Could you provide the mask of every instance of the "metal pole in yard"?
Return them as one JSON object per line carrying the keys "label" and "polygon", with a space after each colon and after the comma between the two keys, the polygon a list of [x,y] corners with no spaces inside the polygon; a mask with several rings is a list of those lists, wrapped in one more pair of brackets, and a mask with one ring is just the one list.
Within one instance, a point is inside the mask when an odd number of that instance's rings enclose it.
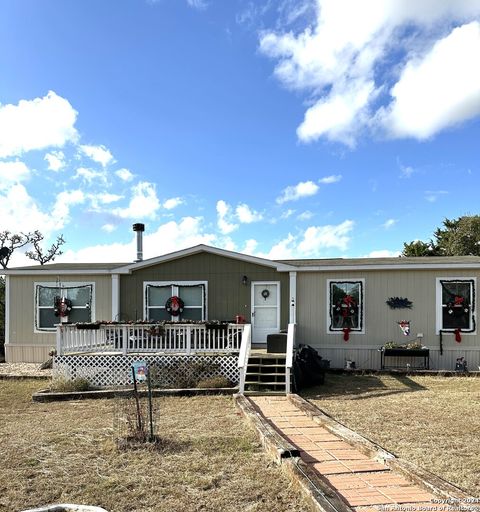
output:
{"label": "metal pole in yard", "polygon": [[138,431],[139,433],[143,431],[141,413],[139,398],[136,379],[135,373],[135,369],[132,365],[132,373],[134,389],[134,395],[136,403],[137,417],[137,423]]}
{"label": "metal pole in yard", "polygon": [[150,374],[150,369],[148,366],[147,373],[148,397],[149,405],[149,413],[150,433],[150,437],[149,441],[152,442],[154,441],[153,417],[152,395],[151,381]]}

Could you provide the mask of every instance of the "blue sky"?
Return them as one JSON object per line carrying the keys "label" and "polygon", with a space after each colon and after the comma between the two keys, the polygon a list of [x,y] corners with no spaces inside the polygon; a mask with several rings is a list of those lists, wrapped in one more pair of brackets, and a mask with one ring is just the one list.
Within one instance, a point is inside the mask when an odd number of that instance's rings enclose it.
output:
{"label": "blue sky", "polygon": [[[62,261],[129,261],[135,257],[132,222],[145,222],[145,257],[150,257],[200,243],[272,258],[397,255],[406,240],[428,239],[443,219],[478,213],[480,109],[480,0],[425,0],[416,3],[399,0],[117,0],[1,0],[0,13],[0,230],[21,231],[41,230],[50,242],[62,233],[67,241]],[[25,263],[19,251],[12,263]]]}

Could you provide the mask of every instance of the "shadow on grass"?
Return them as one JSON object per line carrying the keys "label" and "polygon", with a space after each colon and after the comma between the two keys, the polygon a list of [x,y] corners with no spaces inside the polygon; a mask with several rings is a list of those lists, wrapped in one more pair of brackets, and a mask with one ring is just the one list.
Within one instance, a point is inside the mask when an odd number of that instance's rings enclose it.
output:
{"label": "shadow on grass", "polygon": [[369,399],[375,397],[383,397],[426,390],[425,387],[412,380],[409,376],[393,374],[387,377],[378,377],[374,375],[349,375],[343,374],[339,375],[327,373],[324,385],[308,388],[301,390],[299,394],[307,399],[332,399],[355,400]]}

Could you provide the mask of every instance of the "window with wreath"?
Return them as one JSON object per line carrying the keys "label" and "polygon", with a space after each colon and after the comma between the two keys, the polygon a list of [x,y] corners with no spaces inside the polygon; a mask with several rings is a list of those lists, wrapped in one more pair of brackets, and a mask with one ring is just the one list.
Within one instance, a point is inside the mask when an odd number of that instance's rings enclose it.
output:
{"label": "window with wreath", "polygon": [[61,322],[58,306],[62,300],[68,301],[69,306],[68,315],[68,322],[90,322],[95,320],[92,317],[92,305],[94,301],[94,283],[63,283],[59,285],[54,283],[35,283],[35,330],[42,331],[51,331],[55,330],[55,325]]}
{"label": "window with wreath", "polygon": [[145,317],[147,320],[156,321],[206,320],[207,301],[206,298],[206,282],[178,282],[174,283],[158,282],[147,282],[145,285]]}
{"label": "window with wreath", "polygon": [[348,329],[354,332],[363,332],[364,327],[363,322],[364,312],[363,308],[364,280],[328,280],[328,331],[333,332]]}
{"label": "window with wreath", "polygon": [[471,332],[475,331],[474,311],[475,305],[475,278],[453,278],[449,279],[439,278],[437,281],[437,326],[439,330],[454,330],[459,329],[465,332]]}

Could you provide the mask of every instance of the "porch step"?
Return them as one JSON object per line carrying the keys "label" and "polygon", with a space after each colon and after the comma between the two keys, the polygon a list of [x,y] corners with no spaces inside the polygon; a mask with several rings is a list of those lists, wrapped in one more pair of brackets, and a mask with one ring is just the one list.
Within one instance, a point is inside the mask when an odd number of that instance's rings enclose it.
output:
{"label": "porch step", "polygon": [[286,371],[285,366],[286,362],[286,358],[285,354],[252,354],[249,359],[247,367],[245,383],[245,391],[249,394],[253,393],[258,394],[284,394],[286,391]]}

